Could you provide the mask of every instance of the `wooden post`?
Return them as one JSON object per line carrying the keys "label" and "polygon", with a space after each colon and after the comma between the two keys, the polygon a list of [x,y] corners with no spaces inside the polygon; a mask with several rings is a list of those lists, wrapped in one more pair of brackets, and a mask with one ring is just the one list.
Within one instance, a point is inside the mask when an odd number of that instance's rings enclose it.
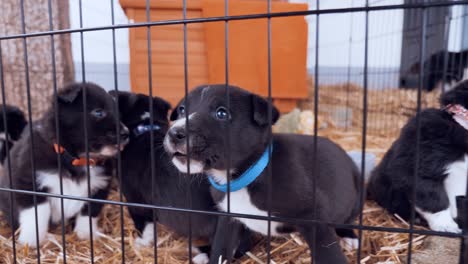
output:
{"label": "wooden post", "polygon": [[[53,82],[54,78],[52,67],[51,36],[42,36],[26,39],[27,45],[29,84],[31,95],[32,114],[34,119],[39,117],[51,105],[50,99],[53,94]],[[6,100],[7,104],[16,105],[27,113],[27,101],[26,92],[27,86],[23,39],[0,40],[2,52],[3,73],[2,74],[5,85]],[[56,80],[59,88],[74,79],[74,72],[71,51],[70,34],[54,35],[54,42],[56,70]],[[49,31],[48,0],[24,0],[25,23],[26,33]],[[0,36],[8,36],[22,33],[21,8],[19,0],[0,0],[0,7],[2,13],[0,20]],[[52,0],[52,19],[54,30],[69,28],[69,7],[68,1]]]}

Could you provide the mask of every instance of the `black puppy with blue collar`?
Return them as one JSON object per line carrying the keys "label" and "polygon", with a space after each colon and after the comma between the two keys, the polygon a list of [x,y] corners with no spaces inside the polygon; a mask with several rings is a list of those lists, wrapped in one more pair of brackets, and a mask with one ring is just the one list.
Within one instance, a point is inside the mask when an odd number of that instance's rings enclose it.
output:
{"label": "black puppy with blue collar", "polygon": [[[302,219],[317,219],[328,223],[351,224],[359,212],[359,198],[358,169],[344,150],[326,138],[318,137],[314,147],[314,137],[301,135],[285,134],[273,134],[271,146],[269,123],[275,123],[279,116],[278,110],[261,97],[235,86],[213,85],[196,87],[176,108],[171,115],[172,124],[165,138],[164,145],[174,164],[180,171],[185,172],[190,168],[190,173],[203,173],[208,176],[212,185],[212,196],[221,210],[236,213],[259,216],[267,216],[269,207],[268,203],[269,183],[268,171],[271,171],[271,215],[275,217]],[[240,217],[235,218],[250,229],[264,235],[270,234],[276,236],[296,231],[301,232],[311,249],[316,248],[314,263],[325,264],[347,263],[339,243],[338,236],[356,237],[351,230],[336,230],[324,223],[315,225],[310,222],[287,223],[272,221],[269,232],[267,221]],[[229,194],[227,183],[227,170],[230,174]],[[226,87],[229,94],[229,110],[226,98]]]}
{"label": "black puppy with blue collar", "polygon": [[[122,92],[111,92],[113,96],[118,96],[121,120],[131,131],[129,143],[121,154],[121,175],[122,179],[121,190],[128,202],[146,204],[152,204],[160,206],[210,211],[218,211],[210,193],[210,185],[206,178],[195,178],[182,174],[171,164],[170,157],[163,149],[163,140],[168,128],[168,112],[171,106],[165,101],[157,97],[151,98],[145,95]],[[242,242],[235,257],[239,257],[249,249],[250,235],[242,226],[228,219],[208,214],[191,214],[191,234],[194,242],[204,242],[194,244],[194,251],[197,255],[191,261],[196,264],[207,263],[218,263],[220,256],[229,257],[235,251],[226,248],[235,248]],[[137,246],[149,246],[153,243],[154,233],[154,220],[180,235],[188,238],[190,230],[188,213],[165,210],[154,210],[138,207],[128,207],[130,215],[140,236],[134,241]],[[151,122],[150,109],[150,100],[152,100],[153,123]],[[191,204],[190,206],[188,194],[190,194]]]}

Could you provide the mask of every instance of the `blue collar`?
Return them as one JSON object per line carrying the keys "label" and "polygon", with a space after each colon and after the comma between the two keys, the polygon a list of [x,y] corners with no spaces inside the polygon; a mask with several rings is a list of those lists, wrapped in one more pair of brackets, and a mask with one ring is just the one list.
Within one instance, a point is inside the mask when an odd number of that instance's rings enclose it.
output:
{"label": "blue collar", "polygon": [[160,126],[156,124],[150,125],[151,124],[146,125],[140,124],[133,130],[134,135],[137,137],[147,132],[152,131],[160,130],[161,128]]}
{"label": "blue collar", "polygon": [[[260,176],[268,164],[269,162],[269,156],[268,151],[272,152],[273,145],[269,145],[258,161],[250,167],[238,178],[230,181],[230,192],[235,192],[247,186],[255,180],[259,176]],[[222,192],[228,192],[228,184],[219,184],[210,176],[208,176],[209,181],[214,188]]]}

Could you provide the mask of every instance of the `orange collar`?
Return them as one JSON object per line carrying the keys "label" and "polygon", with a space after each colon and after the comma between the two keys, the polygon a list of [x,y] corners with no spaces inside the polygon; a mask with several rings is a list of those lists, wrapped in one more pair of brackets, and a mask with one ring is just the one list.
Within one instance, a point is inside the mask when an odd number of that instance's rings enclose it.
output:
{"label": "orange collar", "polygon": [[95,160],[91,158],[87,159],[82,157],[77,158],[73,156],[61,146],[55,143],[53,145],[54,149],[57,154],[61,154],[62,157],[64,157],[65,161],[69,162],[74,166],[85,166],[89,165],[90,166],[94,166],[97,164]]}

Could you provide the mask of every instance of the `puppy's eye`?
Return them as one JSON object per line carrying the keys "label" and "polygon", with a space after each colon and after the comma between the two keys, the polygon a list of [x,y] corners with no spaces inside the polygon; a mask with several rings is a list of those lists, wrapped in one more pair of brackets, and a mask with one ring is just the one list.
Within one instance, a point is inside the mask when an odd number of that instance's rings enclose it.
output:
{"label": "puppy's eye", "polygon": [[91,115],[98,119],[102,119],[102,118],[106,117],[107,114],[106,113],[103,109],[94,109],[91,113]]}
{"label": "puppy's eye", "polygon": [[185,115],[185,106],[182,105],[178,107],[178,111],[180,115]]}
{"label": "puppy's eye", "polygon": [[218,107],[218,109],[216,111],[216,118],[219,120],[228,120],[230,117],[230,115],[228,111],[225,107]]}

